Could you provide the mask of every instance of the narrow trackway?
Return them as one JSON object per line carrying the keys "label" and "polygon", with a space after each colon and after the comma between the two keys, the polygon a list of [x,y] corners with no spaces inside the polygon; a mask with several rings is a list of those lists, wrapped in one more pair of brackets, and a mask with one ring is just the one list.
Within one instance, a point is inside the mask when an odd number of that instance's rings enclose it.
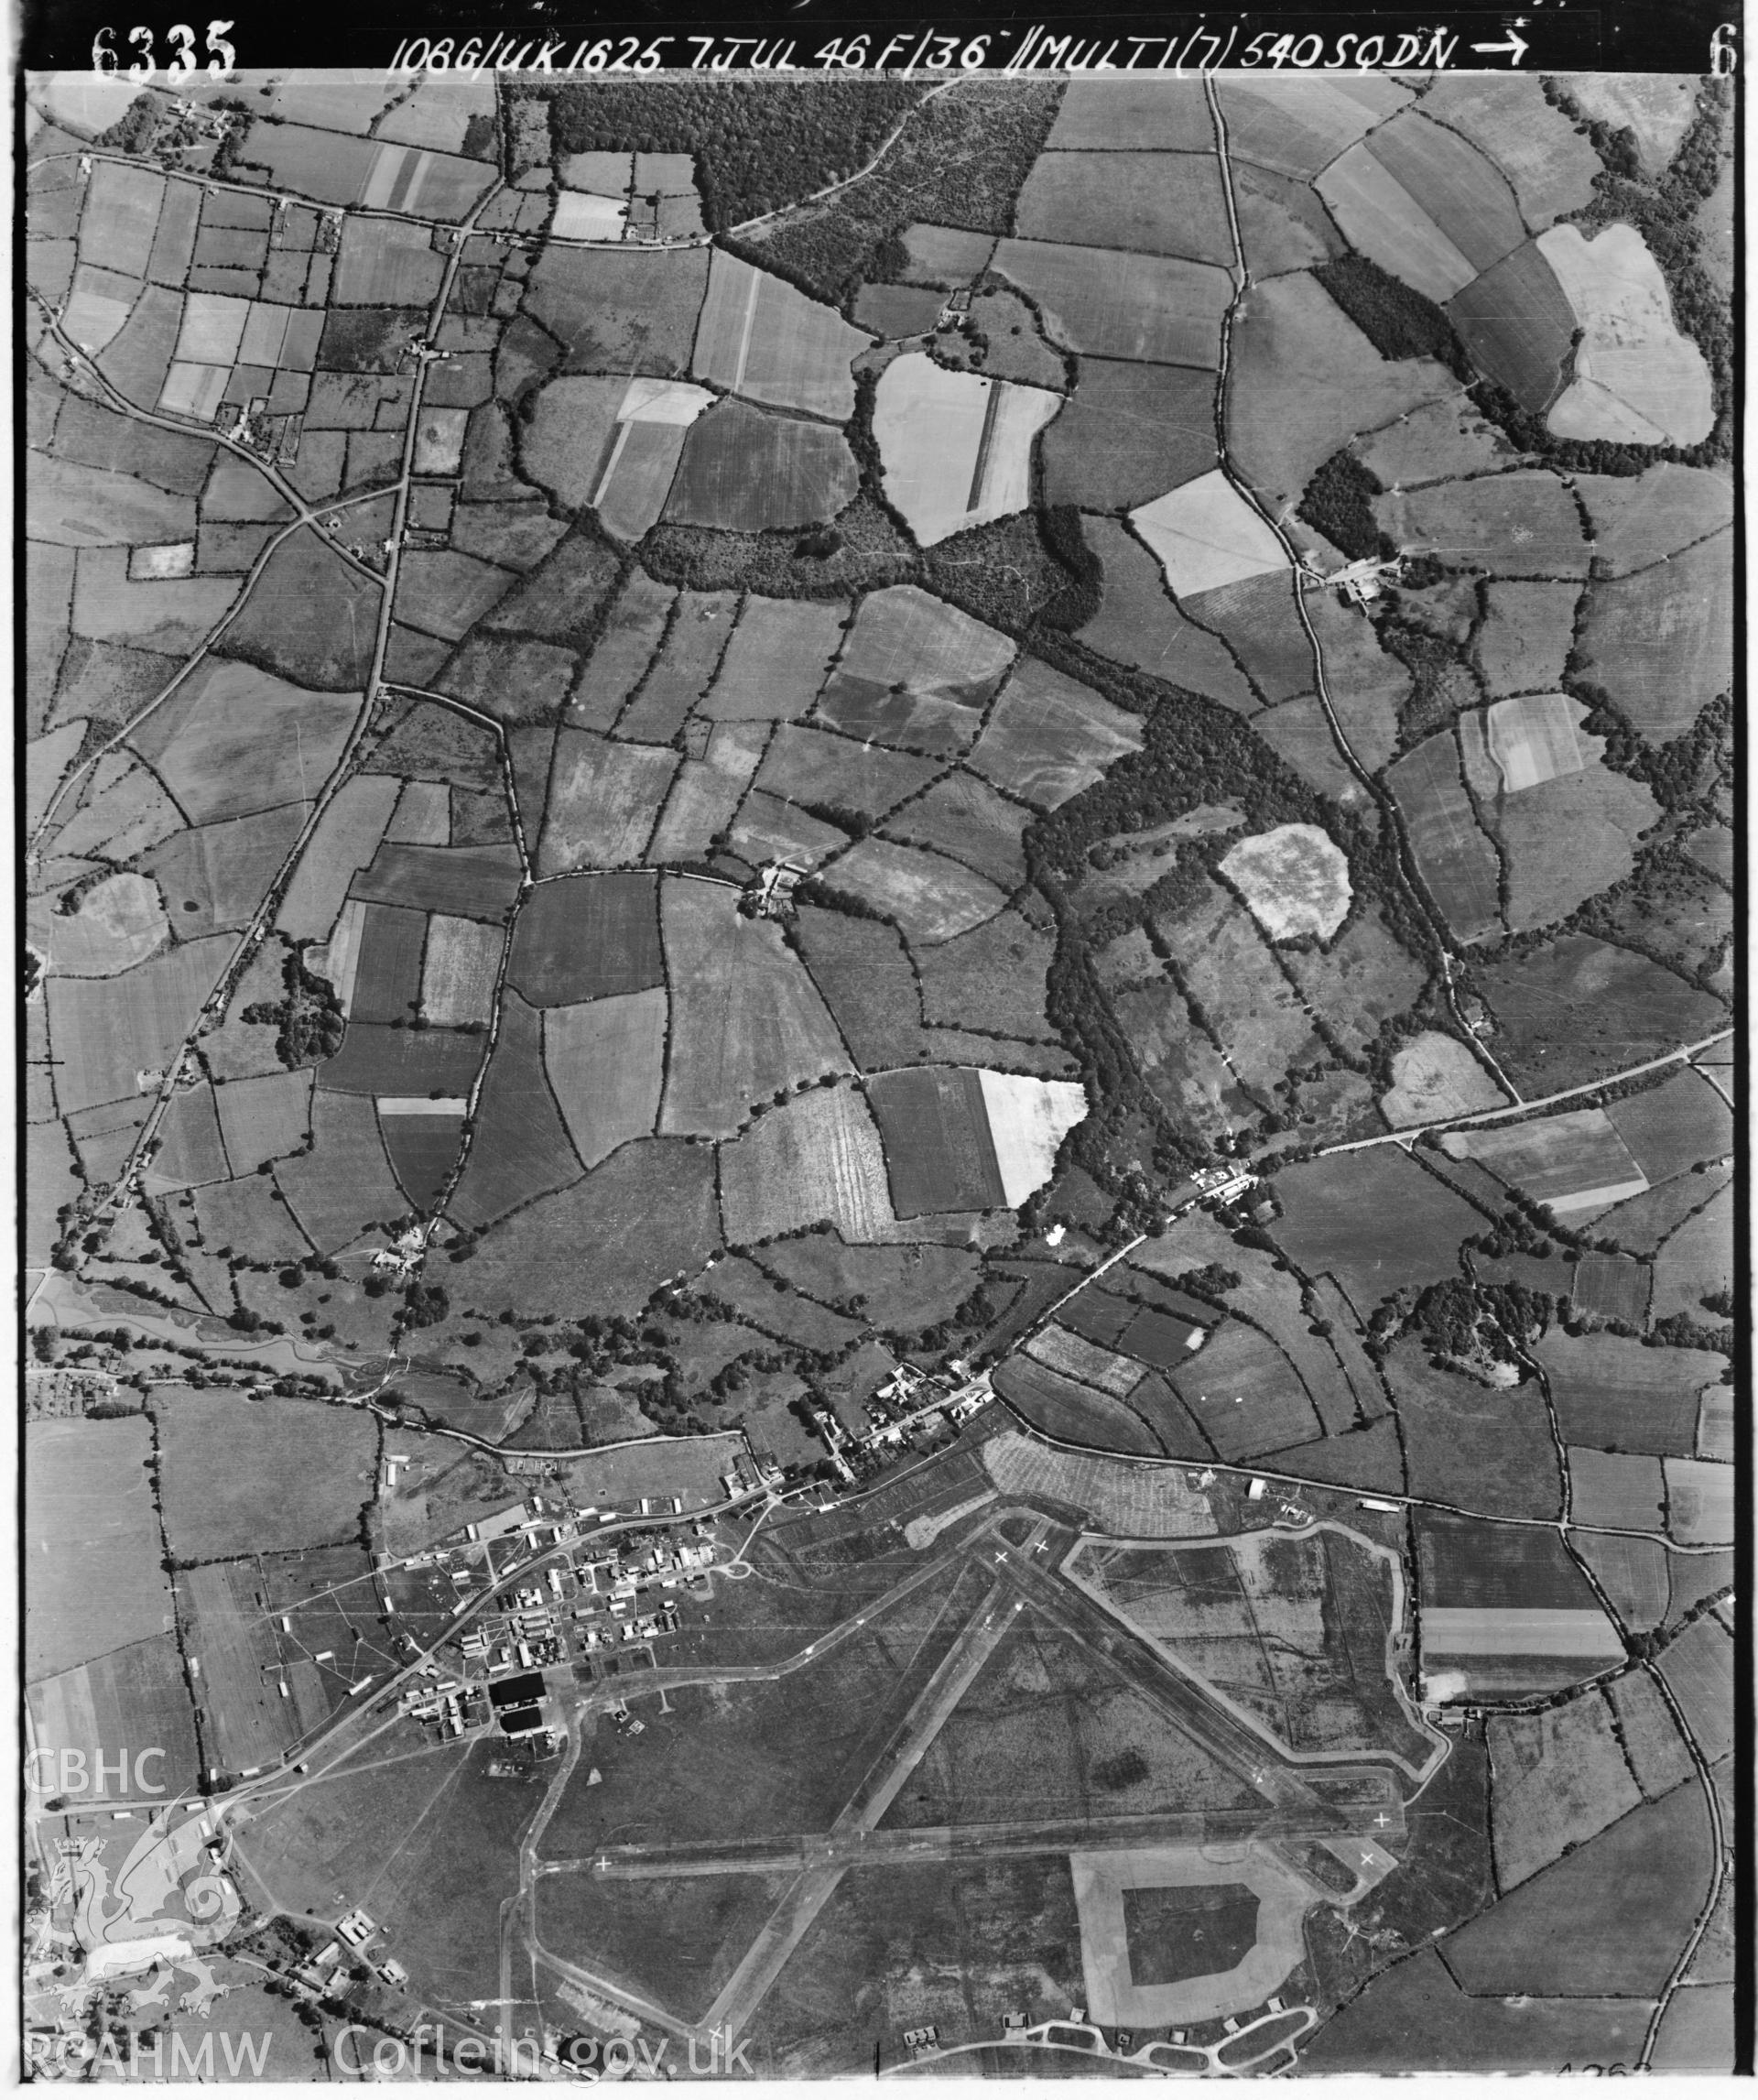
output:
{"label": "narrow trackway", "polygon": [[1437,945],[1449,1011],[1463,1039],[1516,1106],[1522,1100],[1517,1089],[1467,1024],[1458,1000],[1448,928],[1425,894],[1389,793],[1377,784],[1362,763],[1344,733],[1329,691],[1323,649],[1308,609],[1299,554],[1286,530],[1231,460],[1227,429],[1227,394],[1233,324],[1251,281],[1239,221],[1226,124],[1212,75],[1202,75],[1213,128],[1235,256],[1234,295],[1222,317],[1215,419],[1220,469],[1276,539],[1289,562],[1295,605],[1313,658],[1316,691],[1339,751],[1388,824],[1404,885]]}

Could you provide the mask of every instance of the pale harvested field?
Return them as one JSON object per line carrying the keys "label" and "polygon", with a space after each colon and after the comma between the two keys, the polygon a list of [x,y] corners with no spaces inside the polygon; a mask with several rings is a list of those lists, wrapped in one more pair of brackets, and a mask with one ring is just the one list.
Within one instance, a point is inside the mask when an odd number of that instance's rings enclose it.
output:
{"label": "pale harvested field", "polygon": [[1131,514],[1131,521],[1161,560],[1172,589],[1181,599],[1286,567],[1286,558],[1273,531],[1237,492],[1220,468],[1188,482]]}
{"label": "pale harvested field", "polygon": [[471,919],[436,914],[430,918],[422,969],[421,1009],[427,1019],[448,1027],[473,1021],[486,1022],[491,1015],[494,989],[505,941],[505,929]]}
{"label": "pale harvested field", "polygon": [[1732,1542],[1732,1466],[1719,1466],[1700,1457],[1671,1457],[1666,1463],[1666,1528],[1686,1546],[1719,1546]]}
{"label": "pale harvested field", "polygon": [[1084,1089],[1077,1081],[1047,1081],[1022,1074],[979,1069],[979,1080],[1007,1204],[1015,1207],[1051,1178],[1059,1144],[1067,1134],[1090,1113]]}
{"label": "pale harvested field", "polygon": [[1487,711],[1487,745],[1501,772],[1505,791],[1514,794],[1583,767],[1584,760],[1576,729],[1589,711],[1561,692],[1536,694],[1497,702]]}
{"label": "pale harvested field", "polygon": [[1042,389],[1019,387],[972,374],[949,371],[920,353],[894,359],[879,378],[874,408],[874,430],[882,456],[886,494],[924,547],[1025,506],[1029,499],[1030,441],[1060,407],[1060,397]]}
{"label": "pale harvested field", "polygon": [[1010,1429],[988,1440],[982,1448],[982,1466],[1004,1494],[1041,1495],[1086,1511],[1096,1530],[1124,1539],[1196,1538],[1214,1534],[1218,1525],[1205,1496],[1188,1484],[1185,1471],[1177,1466],[1146,1466],[1096,1456],[1061,1453]]}
{"label": "pale harvested field", "polygon": [[896,1231],[881,1142],[863,1094],[853,1085],[815,1089],[764,1116],[721,1154],[722,1212],[727,1241],[733,1246],[751,1246],[823,1219],[834,1224],[846,1241],[855,1244],[888,1240]]}
{"label": "pale harvested field", "polygon": [[1418,1034],[1395,1053],[1393,1062],[1394,1086],[1380,1100],[1381,1110],[1390,1126],[1397,1128],[1503,1104],[1503,1094],[1463,1043],[1449,1036],[1432,1030]]}
{"label": "pale harvested field", "polygon": [[32,1680],[60,1673],[123,1645],[164,1633],[172,1626],[171,1599],[160,1562],[163,1546],[147,1464],[153,1452],[150,1426],[142,1416],[93,1422],[72,1419],[28,1424],[24,1431],[24,1500],[21,1548],[29,1557],[31,1582],[22,1627],[25,1674]]}
{"label": "pale harvested field", "polygon": [[78,910],[71,914],[34,907],[30,915],[31,941],[48,955],[49,969],[57,974],[92,977],[114,975],[146,959],[157,950],[168,930],[165,911],[156,886],[141,874],[124,872],[102,881],[81,898]]}
{"label": "pale harvested field", "polygon": [[1312,824],[1288,824],[1239,841],[1220,862],[1221,871],[1241,892],[1248,908],[1272,941],[1288,940],[1308,933],[1328,941],[1347,918],[1351,896],[1346,858],[1323,830]]}
{"label": "pale harvested field", "polygon": [[1500,1607],[1439,1608],[1429,1606],[1422,1614],[1423,1646],[1428,1656],[1560,1656],[1591,1659],[1622,1658],[1623,1646],[1610,1620],[1601,1611]]}
{"label": "pale harvested field", "polygon": [[1026,1345],[1026,1354],[1060,1374],[1123,1398],[1140,1383],[1145,1372],[1143,1364],[1088,1341],[1053,1322]]}
{"label": "pale harvested field", "polygon": [[1585,333],[1575,358],[1576,378],[1549,412],[1548,426],[1557,436],[1691,445],[1707,437],[1714,420],[1713,386],[1702,352],[1675,327],[1664,276],[1638,231],[1616,223],[1589,241],[1574,227],[1555,227],[1539,238],[1538,246],[1551,266]]}
{"label": "pale harvested field", "polygon": [[652,1134],[657,1118],[663,1079],[668,998],[662,986],[544,1011],[542,1028],[544,1066],[577,1153],[589,1170],[631,1138]]}

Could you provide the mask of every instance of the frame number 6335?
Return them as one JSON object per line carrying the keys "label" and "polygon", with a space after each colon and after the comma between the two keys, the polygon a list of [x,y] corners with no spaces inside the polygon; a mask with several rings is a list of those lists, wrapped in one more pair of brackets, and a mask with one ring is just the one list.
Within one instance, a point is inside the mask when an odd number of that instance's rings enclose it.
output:
{"label": "frame number 6335", "polygon": [[[203,70],[198,62],[195,31],[187,24],[175,24],[165,33],[173,51],[165,70],[170,85],[202,70],[218,77],[233,69],[237,56],[225,33],[234,27],[233,21],[216,20],[207,24],[204,49],[212,54]],[[99,30],[92,44],[92,71],[102,74],[123,73],[148,83],[158,69],[154,62],[154,37],[150,28],[140,25],[126,31],[126,41],[141,54],[124,67],[115,46],[116,30],[108,25]]]}

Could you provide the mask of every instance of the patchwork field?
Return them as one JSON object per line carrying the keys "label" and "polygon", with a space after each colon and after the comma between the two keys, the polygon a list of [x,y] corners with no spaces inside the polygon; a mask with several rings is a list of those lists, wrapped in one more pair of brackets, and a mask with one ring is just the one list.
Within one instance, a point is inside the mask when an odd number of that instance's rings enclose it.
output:
{"label": "patchwork field", "polygon": [[881,452],[886,494],[923,547],[1026,507],[1033,440],[1061,405],[1058,394],[945,369],[924,354],[910,353],[887,365],[877,384],[874,410],[874,432]]}

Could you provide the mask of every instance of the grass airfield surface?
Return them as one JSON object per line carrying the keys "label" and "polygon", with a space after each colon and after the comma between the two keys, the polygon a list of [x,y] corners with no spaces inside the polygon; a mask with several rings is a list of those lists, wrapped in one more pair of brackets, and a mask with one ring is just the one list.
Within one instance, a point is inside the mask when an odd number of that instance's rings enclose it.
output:
{"label": "grass airfield surface", "polygon": [[[1258,2006],[1300,1959],[1299,1919],[1313,1903],[1351,1905],[1395,1866],[1407,1779],[1372,1755],[1317,1768],[1275,1746],[1058,1572],[1077,1537],[1062,1518],[987,1481],[988,1439],[971,1433],[925,1465],[840,1511],[776,1504],[716,1525],[719,1568],[709,1596],[679,1598],[682,1625],[648,1670],[564,1694],[570,1735],[561,1758],[524,1779],[492,1777],[493,1743],[429,1744],[410,1723],[369,1707],[333,1732],[307,1779],[258,1790],[234,1812],[245,1884],[294,1909],[327,1916],[358,1901],[386,1927],[418,1990],[435,1998],[492,1997],[497,1946],[515,1974],[570,1984],[683,2039],[724,2024],[786,2068],[798,2066],[792,1983],[830,1959],[823,1934],[853,1903],[877,1961],[897,1960],[896,1921],[869,1908],[877,1888],[911,1889],[927,1868],[992,1893],[992,1929],[1016,1946],[1050,1880],[1062,1888],[1063,1954],[1041,1954],[1071,1979],[1077,1939],[1088,1963],[1115,1961],[1081,1876],[1098,1888],[1243,1881],[1261,1896],[1266,1929],[1221,1977],[1195,1978],[1157,2018],[1210,2021]],[[1329,1886],[1300,1864],[1315,1843],[1351,1863]],[[1040,1716],[1051,1684],[1076,1729],[1063,1748]],[[1028,1719],[1024,1784],[996,1784]],[[712,1920],[720,1951],[704,1968],[702,1934]],[[1202,1865],[1199,1847],[1220,1844],[1229,1865]],[[1194,1500],[1181,1529],[1213,1522]]]}

